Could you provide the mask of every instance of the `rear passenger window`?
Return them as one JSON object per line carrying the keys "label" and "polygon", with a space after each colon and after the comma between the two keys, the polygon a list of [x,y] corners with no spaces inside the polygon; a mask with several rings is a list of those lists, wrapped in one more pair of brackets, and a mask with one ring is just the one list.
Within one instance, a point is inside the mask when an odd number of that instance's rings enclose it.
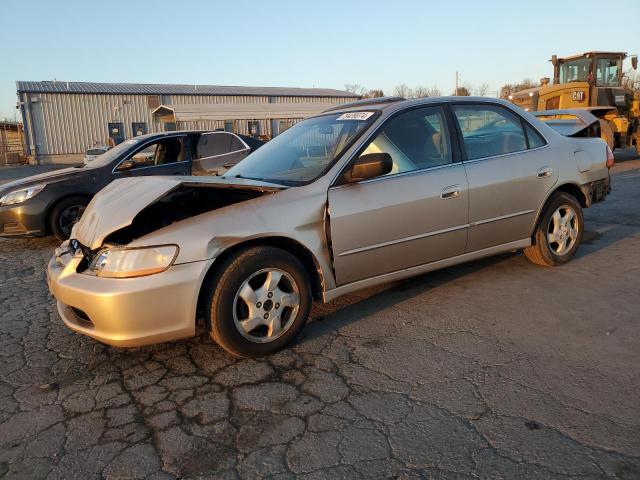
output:
{"label": "rear passenger window", "polygon": [[232,141],[235,137],[232,135],[222,132],[216,132],[214,133],[202,134],[198,141],[196,149],[196,158],[205,158],[212,157],[229,153],[231,151]]}
{"label": "rear passenger window", "polygon": [[530,149],[537,148],[545,145],[546,141],[542,137],[535,129],[528,124],[525,124],[525,129],[526,131]]}
{"label": "rear passenger window", "polygon": [[407,172],[444,165],[452,163],[452,156],[445,114],[440,106],[414,109],[401,114],[393,118],[384,126],[382,130],[367,146],[361,155],[373,153],[387,153],[391,155],[393,163],[393,168],[389,175]]}
{"label": "rear passenger window", "polygon": [[504,108],[487,105],[458,105],[452,107],[462,133],[465,149],[469,160],[523,151],[527,149],[527,143],[521,120],[515,115]]}

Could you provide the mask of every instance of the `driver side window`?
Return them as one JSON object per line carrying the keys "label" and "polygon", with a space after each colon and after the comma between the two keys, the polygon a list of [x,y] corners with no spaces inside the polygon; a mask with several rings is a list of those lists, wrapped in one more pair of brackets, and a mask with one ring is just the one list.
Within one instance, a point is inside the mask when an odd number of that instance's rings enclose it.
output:
{"label": "driver side window", "polygon": [[412,110],[401,114],[391,119],[367,146],[361,155],[376,153],[387,153],[391,156],[393,163],[392,171],[386,175],[391,175],[430,168],[449,164],[453,161],[449,134],[445,115],[442,107],[427,107]]}
{"label": "driver side window", "polygon": [[151,144],[133,154],[128,160],[132,160],[135,164],[134,169],[155,166],[159,166],[183,161],[185,157],[183,151],[183,138],[169,138]]}

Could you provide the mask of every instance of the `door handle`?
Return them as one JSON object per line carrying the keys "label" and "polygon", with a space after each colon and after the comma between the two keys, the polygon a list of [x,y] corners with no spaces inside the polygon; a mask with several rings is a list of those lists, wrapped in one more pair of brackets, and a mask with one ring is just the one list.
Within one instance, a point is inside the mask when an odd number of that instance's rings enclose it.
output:
{"label": "door handle", "polygon": [[440,197],[442,199],[447,199],[456,198],[460,196],[460,192],[458,184],[444,188],[441,192]]}
{"label": "door handle", "polygon": [[537,172],[537,177],[540,178],[546,178],[551,176],[552,174],[552,169],[549,167],[541,167]]}

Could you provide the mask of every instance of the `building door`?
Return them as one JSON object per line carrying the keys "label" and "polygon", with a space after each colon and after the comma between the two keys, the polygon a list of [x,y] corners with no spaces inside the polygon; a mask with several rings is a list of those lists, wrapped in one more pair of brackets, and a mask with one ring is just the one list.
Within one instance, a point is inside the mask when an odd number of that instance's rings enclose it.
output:
{"label": "building door", "polygon": [[110,138],[109,144],[114,146],[119,144],[123,142],[125,137],[124,136],[124,128],[122,123],[117,122],[113,123],[108,123],[109,140]]}
{"label": "building door", "polygon": [[132,125],[132,136],[135,137],[147,134],[147,127],[145,122],[133,122]]}
{"label": "building door", "polygon": [[49,154],[48,146],[46,141],[44,117],[42,103],[36,98],[32,98],[29,105],[32,127],[33,141],[31,153],[37,158],[40,156]]}

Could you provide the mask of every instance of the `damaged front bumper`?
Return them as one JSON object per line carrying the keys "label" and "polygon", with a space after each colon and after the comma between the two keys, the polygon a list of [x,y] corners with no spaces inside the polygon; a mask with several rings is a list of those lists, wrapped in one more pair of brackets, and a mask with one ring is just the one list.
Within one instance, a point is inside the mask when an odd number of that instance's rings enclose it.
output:
{"label": "damaged front bumper", "polygon": [[212,261],[205,261],[174,265],[164,272],[143,277],[129,278],[106,278],[78,272],[78,267],[83,258],[81,250],[74,254],[69,251],[67,241],[56,252],[49,262],[47,276],[50,291],[57,301],[58,311],[66,326],[72,330],[89,336],[106,344],[122,347],[133,347],[169,341],[193,336],[195,332],[196,307],[200,286]]}

